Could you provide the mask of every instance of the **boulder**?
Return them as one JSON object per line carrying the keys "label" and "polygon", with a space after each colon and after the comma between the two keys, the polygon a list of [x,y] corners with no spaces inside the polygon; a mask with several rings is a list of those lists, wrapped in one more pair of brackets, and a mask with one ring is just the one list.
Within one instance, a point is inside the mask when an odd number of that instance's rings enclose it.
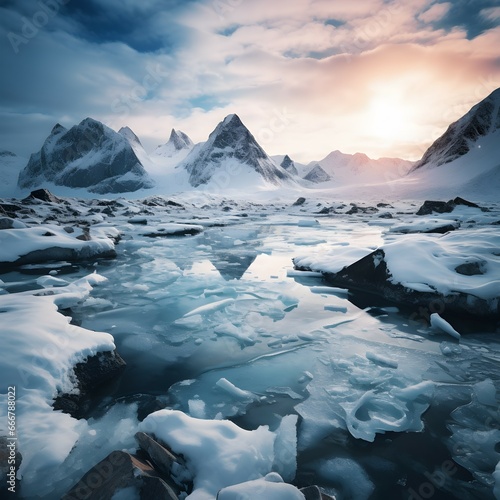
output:
{"label": "boulder", "polygon": [[167,447],[162,445],[146,433],[142,432],[137,432],[135,436],[140,448],[149,458],[156,468],[163,476],[170,477],[172,474],[172,468],[175,464],[179,464],[180,460],[179,457],[175,456]]}
{"label": "boulder", "polygon": [[293,204],[292,206],[301,206],[305,203],[306,199],[303,197],[299,197]]}
{"label": "boulder", "polygon": [[73,369],[74,375],[75,385],[79,390],[78,394],[71,394],[63,393],[58,395],[54,400],[53,406],[55,410],[60,410],[71,415],[76,418],[80,417],[86,409],[89,397],[99,388],[104,384],[119,376],[127,364],[116,351],[107,351],[88,357],[84,362],[76,364]]}
{"label": "boulder", "polygon": [[460,197],[456,197],[455,199],[447,201],[448,202],[440,201],[426,200],[416,213],[416,215],[429,215],[433,213],[449,213],[453,211],[456,206],[465,206],[475,208],[480,208],[483,210],[480,206],[472,202],[470,202]]}
{"label": "boulder", "polygon": [[63,496],[61,500],[110,500],[119,490],[130,487],[135,487],[140,491],[140,500],[178,500],[177,495],[158,474],[156,470],[148,462],[123,451],[114,451],[90,470]]}
{"label": "boulder", "polygon": [[0,230],[9,229],[22,229],[27,227],[25,224],[18,220],[12,218],[6,217],[0,217]]}

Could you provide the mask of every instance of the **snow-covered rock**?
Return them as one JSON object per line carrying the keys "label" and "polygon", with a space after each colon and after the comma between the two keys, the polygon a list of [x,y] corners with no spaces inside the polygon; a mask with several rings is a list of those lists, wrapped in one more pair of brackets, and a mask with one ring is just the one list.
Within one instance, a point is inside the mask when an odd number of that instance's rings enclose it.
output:
{"label": "snow-covered rock", "polygon": [[[174,453],[183,455],[193,479],[194,491],[187,497],[191,500],[213,500],[222,488],[264,477],[278,467],[284,470],[295,467],[296,449],[283,453],[283,442],[295,443],[296,437],[296,415],[284,416],[280,429],[275,433],[271,432],[267,426],[261,426],[252,431],[244,430],[228,420],[206,420],[193,418],[180,411],[165,409],[149,414],[138,428],[146,433],[152,433],[171,448]],[[284,434],[293,434],[285,437]]]}
{"label": "snow-covered rock", "polygon": [[189,172],[189,183],[195,187],[214,181],[217,187],[222,188],[236,185],[248,187],[249,183],[255,184],[261,182],[272,185],[279,185],[284,181],[292,180],[290,176],[282,167],[277,167],[273,161],[265,152],[237,115],[231,114],[218,124],[205,143],[198,144],[179,166]]}
{"label": "snow-covered rock", "polygon": [[153,188],[153,182],[147,173],[130,143],[130,138],[116,132],[94,119],[87,118],[69,130],[58,124],[52,130],[39,152],[32,154],[28,163],[19,175],[18,184],[20,188],[38,187],[48,182],[73,188],[85,188],[92,192],[101,193],[113,193],[133,191],[143,188]]}
{"label": "snow-covered rock", "polygon": [[114,242],[104,234],[96,230],[90,232],[87,237],[80,229],[70,233],[65,229],[53,224],[45,224],[31,227],[14,227],[0,231],[0,265],[7,266],[14,266],[52,261],[73,261],[100,258],[111,258],[116,256]]}
{"label": "snow-covered rock", "polygon": [[373,293],[395,302],[404,304],[427,311],[427,317],[422,316],[422,320],[428,319],[431,312],[438,312],[449,318],[457,314],[464,314],[479,317],[498,317],[500,313],[500,279],[500,262],[498,258],[498,250],[500,239],[498,232],[491,228],[475,228],[448,233],[442,236],[427,234],[410,234],[402,236],[338,271],[332,268],[328,256],[323,262],[313,259],[298,259],[295,263],[298,268],[324,271],[326,280],[334,286]]}

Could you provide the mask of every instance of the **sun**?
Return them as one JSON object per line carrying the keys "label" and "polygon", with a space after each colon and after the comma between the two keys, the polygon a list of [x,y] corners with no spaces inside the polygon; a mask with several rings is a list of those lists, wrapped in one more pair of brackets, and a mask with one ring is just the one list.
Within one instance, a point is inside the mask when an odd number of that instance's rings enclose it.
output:
{"label": "sun", "polygon": [[373,98],[366,112],[368,133],[375,138],[389,142],[397,142],[403,140],[408,136],[408,132],[411,122],[411,114],[407,106],[399,100],[387,95],[381,95]]}

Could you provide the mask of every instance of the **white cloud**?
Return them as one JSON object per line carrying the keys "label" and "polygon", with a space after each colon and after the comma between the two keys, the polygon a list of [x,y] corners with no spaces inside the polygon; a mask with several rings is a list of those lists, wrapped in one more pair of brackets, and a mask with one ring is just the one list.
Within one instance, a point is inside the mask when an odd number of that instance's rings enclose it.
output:
{"label": "white cloud", "polygon": [[480,10],[480,15],[485,19],[495,22],[500,20],[500,7],[491,7],[493,8],[488,8]]}
{"label": "white cloud", "polygon": [[433,5],[422,13],[418,15],[418,19],[425,23],[430,23],[439,21],[451,10],[452,4],[448,2],[443,3],[438,3]]}

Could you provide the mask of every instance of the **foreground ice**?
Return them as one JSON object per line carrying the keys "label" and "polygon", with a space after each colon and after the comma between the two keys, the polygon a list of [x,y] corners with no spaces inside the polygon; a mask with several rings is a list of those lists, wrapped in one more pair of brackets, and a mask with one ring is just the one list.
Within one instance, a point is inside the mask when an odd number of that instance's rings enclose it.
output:
{"label": "foreground ice", "polygon": [[16,404],[18,448],[23,458],[19,473],[23,480],[23,491],[34,494],[44,473],[62,463],[87,425],[85,421],[79,421],[66,414],[54,411],[52,405],[54,397],[61,392],[71,393],[75,391],[72,367],[99,352],[112,351],[115,347],[112,335],[91,331],[68,323],[70,318],[59,313],[57,308],[68,308],[84,300],[94,286],[106,279],[96,274],[91,274],[63,287],[49,288],[35,292],[24,292],[0,295],[0,308],[1,334],[4,344],[8,346],[8,355],[3,355],[0,364],[0,377],[2,381],[0,416],[3,422],[7,422],[7,386],[15,388],[17,398]]}
{"label": "foreground ice", "polygon": [[[296,450],[286,445],[295,441],[297,416],[284,417],[283,424],[289,436],[284,436],[285,430],[280,430],[276,433],[271,432],[267,426],[262,426],[253,431],[248,431],[240,428],[232,422],[196,419],[176,410],[161,410],[149,415],[139,426],[140,430],[154,434],[178,454],[182,454],[193,477],[194,490],[187,498],[194,500],[213,500],[222,488],[264,477],[274,470],[295,470]],[[239,498],[232,495],[226,498]]]}

